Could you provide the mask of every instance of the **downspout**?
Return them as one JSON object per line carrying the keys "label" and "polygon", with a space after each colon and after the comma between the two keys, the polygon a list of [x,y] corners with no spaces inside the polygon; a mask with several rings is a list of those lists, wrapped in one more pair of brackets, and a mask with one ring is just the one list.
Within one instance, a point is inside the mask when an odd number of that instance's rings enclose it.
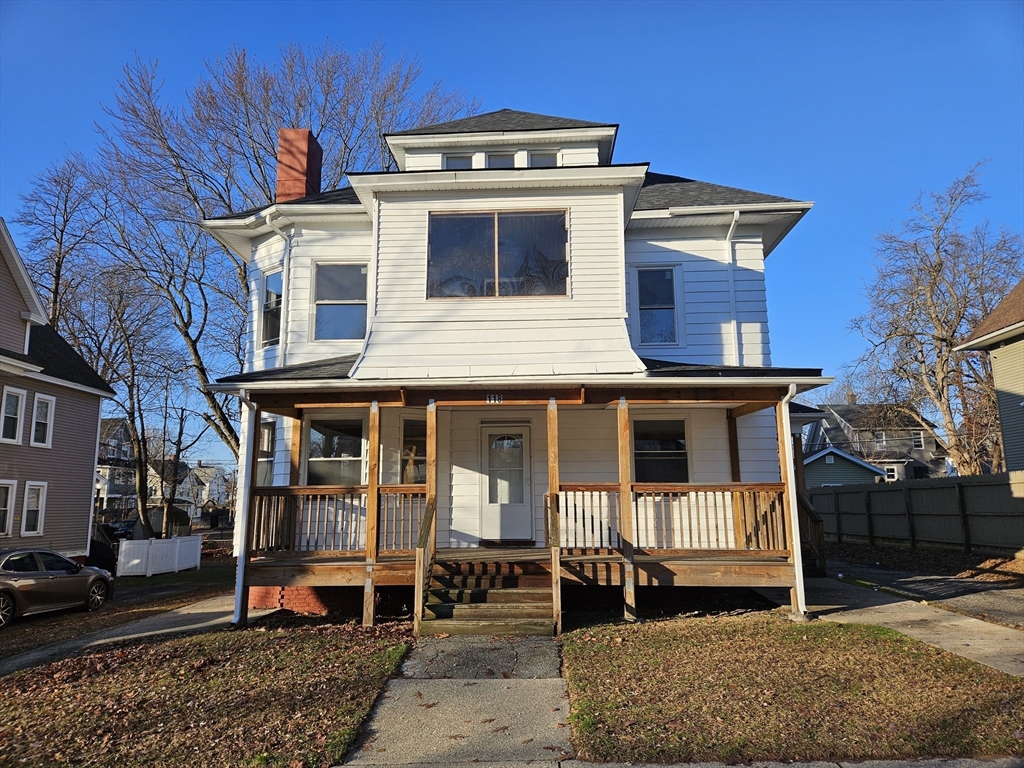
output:
{"label": "downspout", "polygon": [[289,289],[290,281],[290,262],[292,246],[292,234],[287,234],[271,220],[271,213],[264,214],[264,221],[284,242],[284,248],[282,270],[282,299],[280,337],[278,347],[278,366],[286,365],[288,330]]}
{"label": "downspout", "polygon": [[797,612],[800,617],[805,617],[807,612],[805,589],[804,583],[797,493],[794,480],[795,464],[793,453],[791,425],[789,405],[797,393],[797,385],[791,383],[786,394],[782,400],[782,420],[785,433],[781,442],[784,454],[779,460],[787,462],[789,481],[786,485],[785,492],[788,498],[793,536],[793,540],[790,544],[793,555],[793,561],[795,572],[795,585],[797,596]]}
{"label": "downspout", "polygon": [[735,209],[725,242],[728,256],[728,277],[731,320],[731,334],[733,346],[733,359],[732,364],[738,366],[742,365],[742,360],[738,322],[736,314],[736,304],[734,274],[735,264],[732,241],[740,216],[740,211]]}
{"label": "downspout", "polygon": [[239,466],[239,476],[236,481],[236,491],[235,550],[238,556],[237,560],[234,608],[232,626],[239,627],[247,608],[243,603],[243,591],[248,553],[245,538],[248,526],[251,471],[251,463],[255,458],[250,455],[254,432],[258,426],[255,421],[257,406],[247,398],[245,390],[241,389],[238,398],[246,407],[246,433],[245,450],[246,465],[244,473]]}

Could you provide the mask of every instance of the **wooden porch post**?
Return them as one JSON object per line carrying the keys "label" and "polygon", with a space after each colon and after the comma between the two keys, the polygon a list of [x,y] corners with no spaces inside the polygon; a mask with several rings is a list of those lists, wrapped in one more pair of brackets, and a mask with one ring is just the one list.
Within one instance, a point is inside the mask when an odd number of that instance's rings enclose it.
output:
{"label": "wooden porch post", "polygon": [[251,412],[251,432],[247,459],[249,463],[248,482],[244,515],[242,539],[240,543],[237,561],[235,609],[234,627],[241,628],[247,626],[249,603],[249,588],[246,571],[250,555],[250,548],[254,529],[255,491],[258,472],[260,439],[262,430],[261,411],[257,405]]}
{"label": "wooden porch post", "polygon": [[631,440],[628,407],[626,397],[620,397],[617,413],[618,433],[618,449],[620,492],[619,509],[619,531],[624,557],[624,599],[625,603],[624,616],[628,621],[636,621],[637,615],[634,563],[633,520],[634,515],[632,494],[631,469]]}
{"label": "wooden porch post", "polygon": [[426,493],[424,520],[428,520],[428,531],[420,530],[416,552],[414,596],[414,633],[419,637],[424,612],[426,583],[429,579],[428,569],[436,551],[436,538],[437,520],[436,507],[437,485],[437,422],[436,403],[432,398],[428,404],[426,412],[426,475],[425,479]]}
{"label": "wooden porch post", "polygon": [[[803,616],[806,612],[803,588],[802,557],[799,524],[796,518],[796,492],[793,476],[792,442],[789,438],[790,428],[788,405],[784,400],[775,404],[776,423],[781,479],[784,487],[783,496],[784,521],[789,553],[788,561],[793,566],[795,583],[790,591],[791,609],[794,616]],[[796,392],[793,387],[790,392]]]}
{"label": "wooden porch post", "polygon": [[380,410],[375,399],[370,406],[368,433],[368,469],[366,519],[366,542],[365,546],[366,568],[366,576],[364,590],[362,622],[364,626],[373,626],[375,618],[375,595],[374,566],[377,560],[379,548],[378,535],[380,458]]}
{"label": "wooden porch post", "polygon": [[296,416],[292,421],[292,430],[290,452],[290,465],[289,484],[293,486],[299,485],[300,481],[301,455],[301,443],[303,412],[299,410]]}
{"label": "wooden porch post", "polygon": [[560,560],[561,540],[560,529],[559,490],[560,489],[558,415],[556,398],[552,397],[549,401],[547,413],[548,492],[548,506],[549,518],[548,525],[549,545],[551,549],[553,618],[555,626],[555,633],[560,635],[562,626],[561,605]]}
{"label": "wooden porch post", "polygon": [[732,482],[736,483],[741,482],[741,472],[738,439],[737,418],[729,408],[726,412],[731,475]]}

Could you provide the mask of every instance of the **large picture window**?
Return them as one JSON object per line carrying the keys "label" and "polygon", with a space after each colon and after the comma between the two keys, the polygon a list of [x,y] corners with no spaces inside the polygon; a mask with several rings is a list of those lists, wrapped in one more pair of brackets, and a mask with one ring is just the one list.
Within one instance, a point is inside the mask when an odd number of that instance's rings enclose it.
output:
{"label": "large picture window", "polygon": [[430,214],[427,292],[428,298],[566,295],[568,278],[566,212],[541,212],[462,214]]}
{"label": "large picture window", "polygon": [[359,420],[330,419],[311,421],[309,431],[307,462],[307,485],[332,485],[353,486],[362,484],[363,434],[363,421]]}
{"label": "large picture window", "polygon": [[315,325],[314,336],[315,340],[363,339],[366,331],[367,309],[367,266],[356,264],[320,264],[316,266],[315,291]]}
{"label": "large picture window", "polygon": [[685,483],[689,481],[685,431],[685,422],[681,420],[663,420],[659,421],[637,421],[633,423],[634,449],[634,469],[635,481],[639,483]]}

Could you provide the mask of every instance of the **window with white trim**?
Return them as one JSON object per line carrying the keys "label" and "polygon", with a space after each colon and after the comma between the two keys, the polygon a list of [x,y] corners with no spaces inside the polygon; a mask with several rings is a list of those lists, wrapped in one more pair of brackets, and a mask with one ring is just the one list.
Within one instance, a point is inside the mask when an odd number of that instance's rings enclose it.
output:
{"label": "window with white trim", "polygon": [[363,481],[364,431],[363,419],[313,419],[309,425],[307,445],[306,472],[308,485],[331,485],[352,486],[361,485]]}
{"label": "window with white trim", "polygon": [[281,318],[283,291],[283,271],[280,270],[266,274],[263,284],[261,343],[264,347],[278,344],[280,340]]}
{"label": "window with white trim", "polygon": [[924,430],[914,430],[912,433],[912,445],[913,449],[924,449]]}
{"label": "window with white trim", "polygon": [[656,421],[633,421],[634,465],[634,478],[636,483],[688,483],[688,458],[686,445],[684,420],[658,420]]}
{"label": "window with white trim", "polygon": [[486,164],[488,169],[511,169],[515,167],[515,153],[489,153],[486,158]]}
{"label": "window with white trim", "polygon": [[271,486],[274,482],[274,462],[276,446],[276,421],[263,421],[260,426],[260,430],[257,473],[256,486]]}
{"label": "window with white trim", "polygon": [[534,168],[553,168],[558,166],[558,152],[529,152],[529,167]]}
{"label": "window with white trim", "polygon": [[21,532],[22,537],[29,536],[42,535],[44,523],[47,486],[46,482],[29,481],[25,483]]}
{"label": "window with white trim", "polygon": [[427,298],[555,296],[568,295],[567,211],[511,211],[466,214],[460,213],[430,213],[429,218],[429,235],[427,265]]}
{"label": "window with white trim", "polygon": [[445,170],[468,170],[473,168],[473,157],[470,153],[463,155],[446,155],[444,158]]}
{"label": "window with white trim", "polygon": [[0,480],[0,537],[6,537],[11,535],[12,522],[14,514],[14,506],[17,482],[13,480]]}
{"label": "window with white trim", "polygon": [[886,466],[885,469],[886,477],[886,481],[889,482],[896,481],[898,478],[897,472],[897,468],[893,466]]}
{"label": "window with white trim", "polygon": [[3,390],[2,407],[2,414],[0,414],[0,442],[21,444],[22,434],[26,390],[4,386]]}
{"label": "window with white trim", "polygon": [[34,400],[33,417],[30,439],[30,445],[36,447],[50,448],[52,444],[52,432],[54,420],[55,404],[55,397],[36,393]]}
{"label": "window with white trim", "polygon": [[676,306],[675,267],[659,267],[657,268],[638,268],[636,272],[638,316],[639,320],[638,341],[640,345],[653,345],[676,344],[679,339]]}
{"label": "window with white trim", "polygon": [[314,340],[324,340],[363,339],[366,333],[367,315],[367,264],[320,263],[315,266],[315,295]]}

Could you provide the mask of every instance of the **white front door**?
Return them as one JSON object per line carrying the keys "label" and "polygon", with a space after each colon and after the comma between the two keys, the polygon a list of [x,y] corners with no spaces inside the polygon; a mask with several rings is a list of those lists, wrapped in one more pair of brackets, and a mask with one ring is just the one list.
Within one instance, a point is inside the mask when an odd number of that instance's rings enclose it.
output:
{"label": "white front door", "polygon": [[481,484],[482,507],[481,538],[485,540],[533,540],[532,490],[530,476],[530,437],[529,428],[524,426],[488,427],[481,430],[482,463]]}

